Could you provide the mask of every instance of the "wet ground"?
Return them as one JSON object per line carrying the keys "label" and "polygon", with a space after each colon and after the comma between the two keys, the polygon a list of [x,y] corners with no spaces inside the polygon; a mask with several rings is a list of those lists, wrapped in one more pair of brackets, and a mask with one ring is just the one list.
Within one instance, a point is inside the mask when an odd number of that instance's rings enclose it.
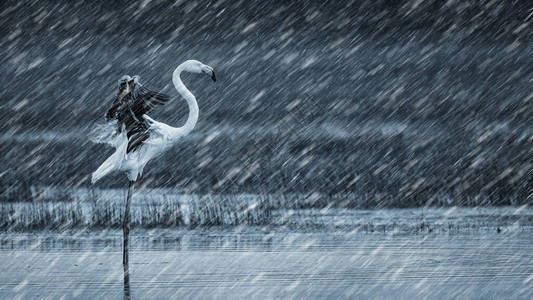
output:
{"label": "wet ground", "polygon": [[[258,227],[225,227],[175,230],[163,229],[137,229],[132,232],[130,259],[130,291],[132,299],[227,298],[247,299],[252,298],[336,298],[365,299],[400,298],[531,299],[533,295],[533,226],[489,226],[449,231],[423,231],[413,233],[390,230],[385,232],[329,227],[306,229],[291,229],[286,226]],[[68,231],[46,231],[2,234],[0,248],[0,299],[39,298],[117,299],[124,296],[124,284],[121,246],[122,230],[72,230]]]}

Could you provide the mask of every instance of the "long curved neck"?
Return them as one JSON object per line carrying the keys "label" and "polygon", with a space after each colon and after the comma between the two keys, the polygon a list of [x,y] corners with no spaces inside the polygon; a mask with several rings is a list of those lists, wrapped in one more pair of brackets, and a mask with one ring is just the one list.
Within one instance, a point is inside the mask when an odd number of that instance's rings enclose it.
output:
{"label": "long curved neck", "polygon": [[181,134],[187,134],[191,132],[195,126],[198,120],[199,113],[199,109],[196,100],[194,96],[186,87],[183,83],[180,77],[181,73],[185,71],[184,64],[179,65],[173,73],[172,81],[175,87],[180,94],[184,97],[188,104],[189,109],[189,113],[188,118],[184,126],[180,127]]}

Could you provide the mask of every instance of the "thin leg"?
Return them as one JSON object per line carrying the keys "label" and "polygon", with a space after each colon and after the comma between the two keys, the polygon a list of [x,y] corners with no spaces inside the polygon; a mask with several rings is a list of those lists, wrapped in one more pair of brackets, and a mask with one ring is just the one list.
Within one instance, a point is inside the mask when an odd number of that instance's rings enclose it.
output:
{"label": "thin leg", "polygon": [[130,300],[130,288],[129,271],[127,263],[125,266],[124,264],[124,300]]}
{"label": "thin leg", "polygon": [[125,208],[123,220],[123,263],[125,271],[129,271],[128,269],[129,255],[129,242],[130,220],[130,205],[132,193],[135,181],[130,181],[128,191]]}

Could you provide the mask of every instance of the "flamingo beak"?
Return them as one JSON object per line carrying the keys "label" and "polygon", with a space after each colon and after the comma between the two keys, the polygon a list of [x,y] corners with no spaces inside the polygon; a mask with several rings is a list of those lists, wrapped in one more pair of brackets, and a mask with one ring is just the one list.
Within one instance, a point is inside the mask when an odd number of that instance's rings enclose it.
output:
{"label": "flamingo beak", "polygon": [[212,76],[211,77],[214,82],[216,82],[216,78],[215,73],[212,69]]}

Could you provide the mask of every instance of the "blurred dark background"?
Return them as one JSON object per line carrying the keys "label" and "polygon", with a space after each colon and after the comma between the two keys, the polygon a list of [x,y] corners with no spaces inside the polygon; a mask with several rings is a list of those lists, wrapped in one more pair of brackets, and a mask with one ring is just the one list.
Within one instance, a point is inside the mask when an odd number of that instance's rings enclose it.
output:
{"label": "blurred dark background", "polygon": [[[250,193],[313,194],[328,200],[334,195],[362,195],[371,206],[403,207],[430,204],[442,205],[513,204],[532,203],[533,175],[533,7],[529,1],[350,1],[322,2],[306,1],[86,1],[3,1],[0,5],[1,116],[0,157],[0,190],[4,199],[19,197],[33,185],[71,187],[90,186],[90,175],[114,150],[88,141],[90,129],[102,121],[117,89],[116,81],[124,74],[139,74],[146,87],[173,95],[172,102],[150,114],[154,119],[176,126],[185,123],[188,106],[171,85],[172,70],[184,60],[196,59],[213,67],[218,75],[216,84],[201,75],[186,75],[183,80],[199,101],[200,118],[195,132],[158,159],[148,164],[140,182],[141,186],[178,188],[185,193]],[[97,187],[125,187],[127,178],[122,174],[114,174],[97,183]]]}

